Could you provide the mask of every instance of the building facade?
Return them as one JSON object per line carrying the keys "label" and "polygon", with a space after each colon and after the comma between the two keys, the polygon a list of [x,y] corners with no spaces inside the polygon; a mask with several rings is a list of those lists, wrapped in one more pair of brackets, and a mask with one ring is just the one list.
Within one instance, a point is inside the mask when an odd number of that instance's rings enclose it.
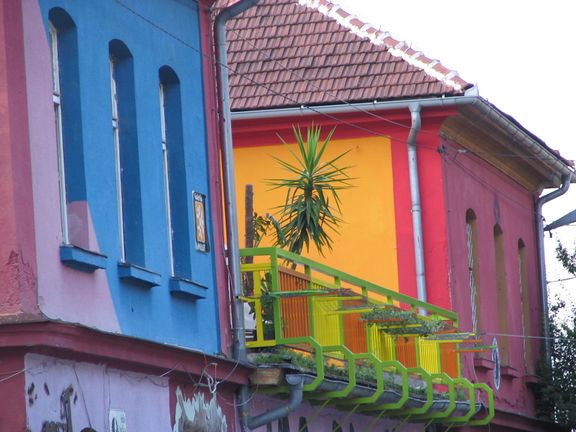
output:
{"label": "building facade", "polygon": [[479,96],[475,88],[442,65],[367,24],[330,2],[264,1],[235,21],[228,34],[230,39],[231,88],[238,197],[243,196],[245,184],[254,185],[254,212],[265,216],[284,202],[283,191],[271,190],[267,180],[290,176],[271,156],[292,163],[295,141],[293,127],[322,126],[324,135],[336,128],[327,152],[329,157],[348,152],[339,164],[350,166],[352,188],[341,192],[343,220],[340,234],[335,236],[333,251],[323,257],[310,250],[307,256],[390,289],[459,313],[461,330],[475,334],[480,344],[473,349],[460,347],[463,375],[472,381],[488,383],[494,393],[496,413],[486,430],[544,431],[554,427],[536,420],[534,387],[536,366],[541,356],[542,292],[539,269],[538,206],[543,188],[559,188],[575,179],[572,165],[510,117]]}
{"label": "building facade", "polygon": [[115,1],[20,0],[1,3],[0,76],[1,187],[0,356],[2,394],[9,395],[0,409],[0,429],[15,431],[81,431],[180,430],[208,422],[202,430],[235,430],[234,392],[246,379],[246,368],[230,359],[230,333],[218,174],[218,139],[210,1]]}

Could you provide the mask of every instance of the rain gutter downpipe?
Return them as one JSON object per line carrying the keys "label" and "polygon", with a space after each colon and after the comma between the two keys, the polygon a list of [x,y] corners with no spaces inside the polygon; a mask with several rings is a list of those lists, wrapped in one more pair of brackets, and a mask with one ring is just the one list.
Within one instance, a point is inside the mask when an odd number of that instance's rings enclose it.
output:
{"label": "rain gutter downpipe", "polygon": [[[422,220],[422,213],[419,180],[416,140],[421,128],[421,106],[417,102],[409,106],[412,123],[408,138],[408,160],[411,200],[411,207],[413,227],[414,254],[415,262],[417,290],[418,301],[427,302],[427,295],[425,273],[424,250]],[[422,309],[420,313],[426,313]]]}
{"label": "rain gutter downpipe", "polygon": [[[243,362],[247,361],[244,319],[244,306],[240,298],[242,291],[240,272],[240,262],[237,205],[236,201],[231,114],[229,90],[226,31],[225,27],[226,22],[258,3],[259,0],[241,0],[220,12],[215,21],[215,37],[218,74],[218,86],[221,105],[220,116],[220,125],[222,140],[222,168],[223,174],[227,240],[229,277],[232,285],[233,303],[233,354],[236,360]],[[287,403],[275,408],[260,415],[249,417],[249,403],[250,398],[248,385],[241,386],[239,393],[240,420],[242,430],[250,430],[268,423],[285,416],[296,409],[302,402],[304,377],[296,375],[287,375],[286,380],[290,388],[290,398]]]}
{"label": "rain gutter downpipe", "polygon": [[248,418],[247,423],[248,430],[251,430],[269,423],[277,419],[285,417],[297,408],[302,403],[303,393],[304,377],[301,375],[293,374],[291,375],[286,375],[285,378],[290,388],[290,395],[287,403],[271,410],[267,411],[262,414]]}
{"label": "rain gutter downpipe", "polygon": [[538,257],[540,277],[541,295],[543,318],[543,329],[545,352],[545,360],[549,365],[551,360],[551,345],[549,323],[550,325],[547,285],[546,267],[544,245],[544,231],[542,210],[543,205],[565,194],[569,190],[571,179],[571,175],[563,175],[560,188],[546,195],[541,197],[536,200],[537,239]]}
{"label": "rain gutter downpipe", "polygon": [[235,189],[235,180],[233,156],[233,146],[229,89],[226,30],[225,26],[228,21],[258,3],[259,0],[239,0],[238,2],[222,10],[215,19],[215,38],[218,73],[219,94],[221,104],[220,117],[220,125],[222,140],[222,164],[226,221],[229,277],[232,285],[233,303],[233,356],[240,361],[246,361],[246,352],[245,331],[243,311],[243,303],[239,298],[242,294],[240,271],[240,261],[237,207]]}

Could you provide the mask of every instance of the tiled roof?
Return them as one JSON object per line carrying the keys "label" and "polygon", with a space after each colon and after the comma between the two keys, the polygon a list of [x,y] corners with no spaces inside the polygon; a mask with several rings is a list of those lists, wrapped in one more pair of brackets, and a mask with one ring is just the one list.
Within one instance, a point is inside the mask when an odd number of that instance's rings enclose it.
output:
{"label": "tiled roof", "polygon": [[328,0],[261,0],[257,6],[251,8],[227,24],[228,50],[232,109],[236,111],[352,102],[458,95],[471,86],[454,72],[383,32],[363,22]]}

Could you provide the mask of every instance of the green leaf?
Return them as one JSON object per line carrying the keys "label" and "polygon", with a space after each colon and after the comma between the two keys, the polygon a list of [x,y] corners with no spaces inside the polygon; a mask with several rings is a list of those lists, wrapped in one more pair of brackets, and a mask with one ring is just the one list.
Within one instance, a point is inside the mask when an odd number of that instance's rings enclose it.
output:
{"label": "green leaf", "polygon": [[[283,178],[268,179],[267,183],[272,189],[286,189],[284,204],[276,207],[276,244],[288,246],[291,252],[301,253],[304,247],[308,250],[311,242],[322,255],[324,247],[332,249],[332,239],[326,230],[337,233],[341,219],[341,202],[338,192],[350,188],[352,180],[348,174],[349,166],[340,167],[337,165],[349,150],[325,161],[324,157],[335,130],[333,128],[322,141],[320,126],[311,125],[307,130],[305,139],[299,126],[292,126],[297,148],[294,152],[289,146],[289,152],[294,161],[288,161],[273,157],[280,167],[285,170],[289,177]],[[281,141],[287,145],[286,141],[280,136]]]}

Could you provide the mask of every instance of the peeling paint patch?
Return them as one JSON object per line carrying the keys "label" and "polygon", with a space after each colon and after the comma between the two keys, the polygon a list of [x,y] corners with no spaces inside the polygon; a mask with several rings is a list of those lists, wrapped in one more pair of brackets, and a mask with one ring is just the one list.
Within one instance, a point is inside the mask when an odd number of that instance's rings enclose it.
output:
{"label": "peeling paint patch", "polygon": [[29,263],[24,261],[22,254],[16,251],[12,250],[5,263],[3,263],[0,269],[0,280],[4,285],[0,298],[0,314],[7,315],[22,312],[32,313],[37,311],[36,304],[36,280],[33,267]]}
{"label": "peeling paint patch", "polygon": [[37,398],[37,396],[35,392],[35,384],[32,382],[27,389],[28,401],[29,406],[32,406]]}
{"label": "peeling paint patch", "polygon": [[44,422],[42,426],[41,432],[60,432],[64,429],[61,429],[61,425],[55,422]]}
{"label": "peeling paint patch", "polygon": [[185,398],[179,386],[176,391],[177,402],[175,416],[175,422],[173,432],[225,432],[228,430],[226,417],[218,404],[215,396],[213,396],[210,402],[206,402],[203,394],[195,394],[192,399]]}

